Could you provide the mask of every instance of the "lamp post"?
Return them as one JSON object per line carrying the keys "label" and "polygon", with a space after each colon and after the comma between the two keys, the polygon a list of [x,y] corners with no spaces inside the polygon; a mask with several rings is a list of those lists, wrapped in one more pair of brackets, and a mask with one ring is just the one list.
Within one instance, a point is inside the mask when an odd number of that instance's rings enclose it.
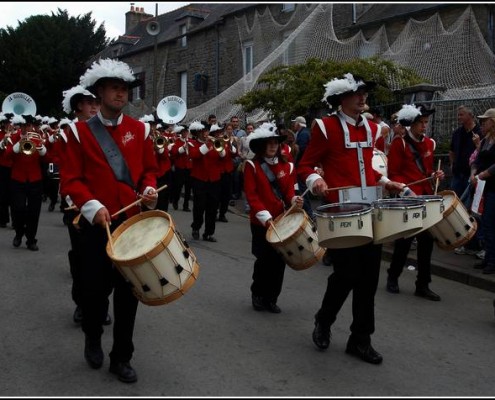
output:
{"label": "lamp post", "polygon": [[[159,35],[154,35],[154,40],[153,61],[153,80],[152,78],[153,86],[153,102],[152,109],[156,108],[157,100],[156,76],[157,70],[157,36]],[[155,3],[155,20],[157,19],[158,13],[158,3]]]}

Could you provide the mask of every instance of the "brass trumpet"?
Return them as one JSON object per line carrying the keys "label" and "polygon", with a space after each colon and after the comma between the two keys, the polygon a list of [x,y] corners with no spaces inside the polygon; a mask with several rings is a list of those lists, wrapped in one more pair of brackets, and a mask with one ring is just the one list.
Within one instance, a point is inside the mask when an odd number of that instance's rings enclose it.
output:
{"label": "brass trumpet", "polygon": [[161,149],[165,147],[165,137],[161,135],[157,135],[154,139],[153,141],[154,143],[154,147],[157,149]]}
{"label": "brass trumpet", "polygon": [[23,154],[28,155],[30,155],[34,154],[38,146],[42,145],[44,142],[44,140],[39,133],[33,132],[27,132],[27,135],[19,141],[19,145],[21,150]]}

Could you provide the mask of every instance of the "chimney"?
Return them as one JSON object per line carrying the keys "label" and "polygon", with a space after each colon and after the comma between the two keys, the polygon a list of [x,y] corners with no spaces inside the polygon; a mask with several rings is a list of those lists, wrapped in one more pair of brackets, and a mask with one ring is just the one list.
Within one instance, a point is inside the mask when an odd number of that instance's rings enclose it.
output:
{"label": "chimney", "polygon": [[126,21],[125,28],[125,35],[127,35],[143,20],[153,17],[153,15],[147,14],[144,11],[144,7],[137,7],[139,6],[134,7],[134,3],[131,3],[131,7],[129,11],[125,14]]}

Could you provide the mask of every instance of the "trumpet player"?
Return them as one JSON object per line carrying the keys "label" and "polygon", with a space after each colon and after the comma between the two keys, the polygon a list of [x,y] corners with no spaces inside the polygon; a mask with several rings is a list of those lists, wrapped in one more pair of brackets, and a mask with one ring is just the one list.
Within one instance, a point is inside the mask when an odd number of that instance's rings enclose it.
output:
{"label": "trumpet player", "polygon": [[190,155],[190,148],[193,144],[189,137],[189,131],[187,127],[183,125],[178,125],[174,128],[174,132],[180,136],[174,143],[171,150],[171,159],[173,166],[172,202],[174,210],[177,210],[183,187],[184,189],[183,211],[190,212],[189,205],[191,194],[191,179],[190,175],[192,166],[192,161]]}
{"label": "trumpet player", "polygon": [[161,190],[158,194],[158,200],[156,208],[163,211],[168,212],[172,182],[172,164],[170,156],[170,150],[173,145],[173,140],[166,133],[162,133],[158,130],[158,126],[162,123],[161,119],[156,119],[153,117],[148,122],[150,129],[154,136],[153,143],[154,141],[154,152],[158,166],[157,183],[158,187],[165,185],[167,185],[165,189]]}
{"label": "trumpet player", "polygon": [[14,115],[11,121],[13,125],[19,125],[21,129],[11,136],[13,145],[5,148],[6,156],[11,159],[12,165],[10,184],[12,220],[15,233],[12,245],[17,248],[22,244],[22,238],[26,236],[26,246],[30,251],[39,251],[36,238],[42,201],[43,185],[42,178],[41,161],[48,152],[40,135],[35,132],[35,118],[30,115]]}
{"label": "trumpet player", "polygon": [[196,142],[190,149],[190,153],[192,161],[191,177],[193,196],[193,221],[191,225],[193,239],[198,240],[200,236],[200,230],[204,222],[204,231],[202,236],[203,240],[211,242],[216,242],[217,240],[214,236],[216,226],[215,224],[220,195],[221,169],[220,158],[225,157],[225,151],[223,147],[217,139],[209,136],[209,132],[201,122],[197,121],[193,121],[189,126],[189,130],[193,136],[196,136]]}

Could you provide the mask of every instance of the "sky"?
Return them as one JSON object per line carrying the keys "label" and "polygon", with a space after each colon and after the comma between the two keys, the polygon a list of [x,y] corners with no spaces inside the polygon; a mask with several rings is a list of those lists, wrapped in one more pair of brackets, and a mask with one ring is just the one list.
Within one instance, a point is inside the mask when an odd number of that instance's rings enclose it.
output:
{"label": "sky", "polygon": [[92,12],[92,17],[96,22],[97,27],[103,24],[109,39],[114,39],[125,33],[125,13],[129,11],[132,3],[136,7],[143,7],[145,13],[155,15],[156,6],[158,3],[158,15],[163,14],[191,3],[189,2],[84,2],[6,2],[0,1],[0,28],[6,28],[9,26],[15,29],[18,25],[18,23],[33,15],[46,15],[57,14],[59,8],[67,11],[70,17],[76,17]]}

